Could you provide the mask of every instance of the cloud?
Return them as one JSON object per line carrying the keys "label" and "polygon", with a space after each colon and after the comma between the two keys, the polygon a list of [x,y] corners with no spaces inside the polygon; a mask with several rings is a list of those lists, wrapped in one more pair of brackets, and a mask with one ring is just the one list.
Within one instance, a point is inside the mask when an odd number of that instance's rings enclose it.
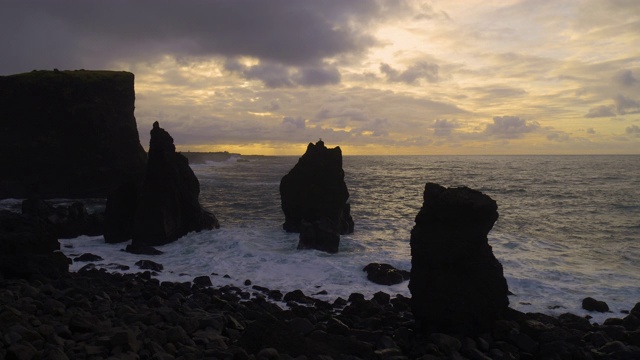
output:
{"label": "cloud", "polygon": [[640,137],[640,127],[634,124],[630,126],[625,129],[626,134],[637,137]]}
{"label": "cloud", "polygon": [[453,120],[441,119],[436,119],[431,126],[434,131],[434,135],[439,136],[450,136],[455,129],[460,127],[460,125],[457,121]]}
{"label": "cloud", "polygon": [[482,134],[505,139],[513,139],[522,137],[525,134],[535,131],[541,127],[537,122],[527,122],[526,120],[516,116],[497,116],[493,118],[493,123],[488,123]]}
{"label": "cloud", "polygon": [[438,82],[439,78],[439,68],[437,64],[432,64],[425,61],[421,61],[407,68],[403,71],[399,71],[393,68],[389,64],[383,63],[380,64],[380,70],[386,77],[389,82],[402,82],[408,84],[415,84],[421,79],[426,79],[428,82],[433,83]]}
{"label": "cloud", "polygon": [[622,86],[627,87],[631,87],[639,83],[639,82],[634,76],[632,71],[630,70],[624,70],[615,74],[613,78],[614,82],[615,83]]}
{"label": "cloud", "polygon": [[640,113],[640,102],[634,100],[626,97],[620,94],[619,94],[614,97],[615,106],[616,110],[619,115],[631,114]]}
{"label": "cloud", "polygon": [[596,107],[589,109],[588,113],[583,117],[588,118],[609,117],[613,117],[616,116],[615,110],[615,106],[613,105],[601,105]]}
{"label": "cloud", "polygon": [[301,86],[305,87],[331,85],[339,83],[341,77],[339,71],[334,67],[326,65],[314,66],[307,66],[300,68],[292,67],[274,63],[261,63],[249,66],[243,64],[236,59],[227,59],[224,64],[225,70],[239,74],[244,78],[250,80],[260,80],[267,88],[277,88]]}
{"label": "cloud", "polygon": [[379,42],[368,32],[370,24],[404,6],[373,0],[331,0],[317,1],[259,0],[173,1],[137,0],[86,1],[62,0],[57,1],[36,0],[27,2],[11,1],[0,16],[0,46],[12,55],[0,58],[0,69],[11,72],[29,70],[33,68],[104,67],[113,61],[126,60],[146,61],[167,54],[197,57],[220,56],[226,58],[245,56],[283,65],[302,67],[319,63],[326,59],[347,55],[361,54]]}
{"label": "cloud", "polygon": [[305,129],[306,127],[305,121],[303,118],[299,117],[294,118],[292,117],[284,117],[282,121],[283,126],[286,128],[292,128],[298,130]]}

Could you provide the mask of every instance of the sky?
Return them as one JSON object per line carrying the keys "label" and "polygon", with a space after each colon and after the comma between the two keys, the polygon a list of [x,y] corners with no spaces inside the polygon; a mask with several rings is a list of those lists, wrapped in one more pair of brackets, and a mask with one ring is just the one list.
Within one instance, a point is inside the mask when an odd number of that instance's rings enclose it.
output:
{"label": "sky", "polygon": [[344,155],[385,154],[640,154],[640,0],[406,0],[135,0],[85,1],[67,0],[0,0],[0,76],[37,70],[123,70],[135,73],[136,108],[135,113],[142,145],[147,147],[152,124],[155,120],[172,135],[179,151],[229,151],[243,154],[302,155],[307,144],[322,139],[328,147],[341,146]]}

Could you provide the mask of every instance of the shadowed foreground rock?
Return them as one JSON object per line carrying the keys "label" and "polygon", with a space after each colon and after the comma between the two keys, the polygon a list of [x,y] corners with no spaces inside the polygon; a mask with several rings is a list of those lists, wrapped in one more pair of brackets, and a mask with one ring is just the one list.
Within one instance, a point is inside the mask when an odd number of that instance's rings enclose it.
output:
{"label": "shadowed foreground rock", "polygon": [[[640,359],[640,302],[622,319],[609,319],[602,325],[593,325],[586,319],[570,314],[553,317],[541,314],[524,314],[512,311],[510,320],[496,320],[491,333],[469,336],[414,331],[414,323],[407,298],[378,292],[369,300],[362,294],[352,293],[348,300],[339,298],[331,303],[308,296],[299,290],[283,294],[277,290],[254,286],[253,290],[228,285],[220,288],[208,287],[207,275],[194,277],[193,282],[173,283],[159,281],[148,272],[122,275],[87,269],[54,280],[42,279],[34,281],[0,279],[0,359],[294,359],[351,360],[368,359],[393,360],[416,359]],[[287,306],[269,301],[277,293]]]}
{"label": "shadowed foreground rock", "polygon": [[344,172],[342,168],[342,153],[340,147],[328,149],[321,140],[314,144],[310,142],[305,153],[291,171],[282,178],[280,185],[281,204],[285,217],[283,229],[289,232],[300,232],[299,249],[312,248],[333,253],[338,252],[340,234],[348,234],[353,232],[354,224],[350,214],[350,206],[346,202],[350,196],[344,178]]}
{"label": "shadowed foreground rock", "polygon": [[503,274],[503,268],[492,252],[487,236],[498,216],[496,202],[480,192],[465,187],[447,188],[427,182],[424,193],[424,203],[415,220],[416,224],[411,233],[411,242],[412,266],[409,286],[412,296],[411,306],[417,321],[428,331],[469,334],[487,331],[495,320],[502,319],[509,305],[507,284]]}
{"label": "shadowed foreground rock", "polygon": [[203,209],[199,202],[199,182],[184,156],[176,152],[172,137],[155,122],[151,131],[148,162],[145,180],[140,190],[131,182],[126,183],[107,200],[105,238],[106,242],[116,242],[125,241],[131,238],[133,246],[156,246],[172,242],[190,232],[219,228],[219,223],[213,214]]}

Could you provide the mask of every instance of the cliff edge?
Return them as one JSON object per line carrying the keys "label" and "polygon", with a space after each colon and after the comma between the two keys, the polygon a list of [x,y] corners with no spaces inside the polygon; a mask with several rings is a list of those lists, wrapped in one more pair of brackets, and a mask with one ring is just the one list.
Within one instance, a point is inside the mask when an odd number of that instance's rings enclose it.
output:
{"label": "cliff edge", "polygon": [[33,72],[0,77],[0,190],[0,198],[26,198],[35,192],[44,198],[76,198],[105,197],[128,177],[139,181],[145,174],[146,154],[140,143],[134,112],[135,105],[134,78],[133,73],[110,71],[53,71],[33,71]]}

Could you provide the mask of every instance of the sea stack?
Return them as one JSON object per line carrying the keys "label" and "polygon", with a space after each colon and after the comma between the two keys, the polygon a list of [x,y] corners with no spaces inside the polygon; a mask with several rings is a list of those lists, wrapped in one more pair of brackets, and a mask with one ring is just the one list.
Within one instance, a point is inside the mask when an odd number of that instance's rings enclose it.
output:
{"label": "sea stack", "polygon": [[411,276],[409,286],[412,295],[411,304],[412,310],[417,322],[423,331],[465,334],[477,334],[489,330],[493,322],[503,317],[509,305],[507,284],[501,263],[496,259],[488,242],[487,235],[498,218],[497,205],[489,196],[467,187],[446,188],[437,184],[427,183],[424,192],[424,203],[415,220],[416,224],[412,230],[410,239],[412,261]]}
{"label": "sea stack", "polygon": [[352,233],[354,228],[353,220],[350,214],[350,207],[347,203],[349,193],[344,178],[344,172],[342,168],[342,153],[340,147],[327,148],[321,139],[315,144],[309,143],[305,153],[291,171],[281,179],[280,187],[281,203],[285,218],[283,229],[289,232],[296,232],[300,233],[298,248],[303,249],[311,248],[333,253],[338,252],[340,235]]}
{"label": "sea stack", "polygon": [[219,228],[219,222],[213,214],[203,209],[199,202],[199,181],[189,166],[187,158],[175,151],[173,138],[155,122],[152,127],[146,175],[142,187],[139,191],[133,183],[127,182],[107,200],[105,238],[106,242],[117,242],[132,239],[133,247],[162,245],[174,241],[190,232]]}
{"label": "sea stack", "polygon": [[35,194],[44,199],[55,198],[104,198],[120,184],[124,178],[132,177],[140,180],[144,175],[146,153],[140,144],[134,111],[135,106],[134,75],[128,72],[112,71],[39,71],[0,77],[0,198],[28,198]]}

